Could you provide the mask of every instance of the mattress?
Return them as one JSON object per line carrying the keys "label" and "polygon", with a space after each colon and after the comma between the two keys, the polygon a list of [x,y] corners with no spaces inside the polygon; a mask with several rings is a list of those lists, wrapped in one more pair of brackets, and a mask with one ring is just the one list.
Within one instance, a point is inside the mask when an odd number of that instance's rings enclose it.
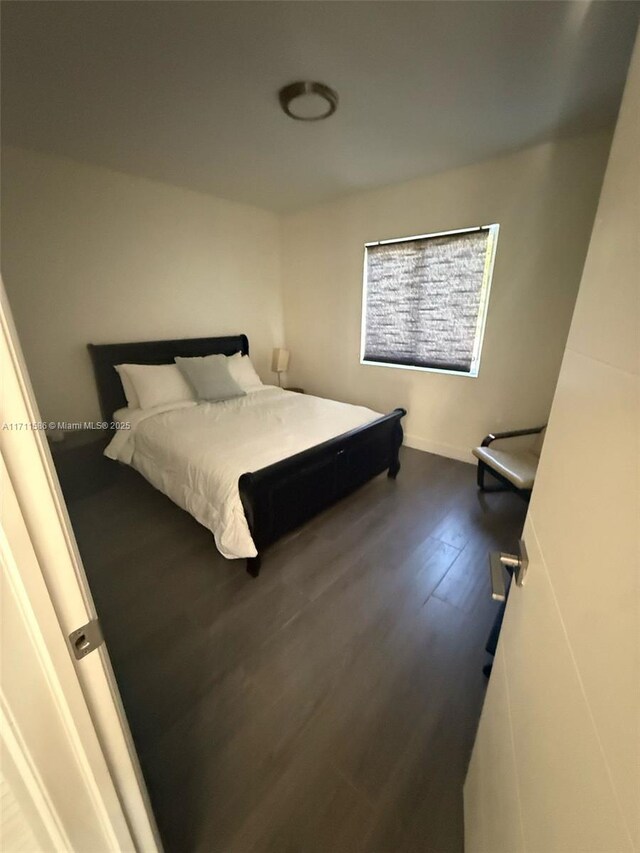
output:
{"label": "mattress", "polygon": [[241,474],[256,471],[379,418],[380,414],[367,408],[288,391],[271,386],[263,386],[242,397],[219,403],[179,403],[147,410],[121,410],[113,417],[128,427],[119,430],[105,450],[106,456],[132,466],[152,484],[212,532],[220,553],[228,559],[257,556],[239,495],[238,481]]}

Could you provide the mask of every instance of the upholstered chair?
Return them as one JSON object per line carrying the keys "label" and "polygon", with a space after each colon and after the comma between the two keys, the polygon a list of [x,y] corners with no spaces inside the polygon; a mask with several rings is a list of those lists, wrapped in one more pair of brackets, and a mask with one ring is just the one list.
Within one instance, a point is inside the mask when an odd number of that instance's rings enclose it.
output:
{"label": "upholstered chair", "polygon": [[[528,502],[533,487],[545,433],[546,425],[532,428],[499,433],[491,433],[484,438],[480,446],[473,449],[473,453],[478,459],[477,481],[480,491],[492,491],[513,490]],[[488,471],[499,485],[485,486],[485,476]]]}

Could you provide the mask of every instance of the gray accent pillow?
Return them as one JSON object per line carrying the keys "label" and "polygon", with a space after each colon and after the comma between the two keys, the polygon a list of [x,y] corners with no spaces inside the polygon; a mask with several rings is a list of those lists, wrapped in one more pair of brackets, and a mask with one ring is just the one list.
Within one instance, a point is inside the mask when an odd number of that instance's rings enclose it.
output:
{"label": "gray accent pillow", "polygon": [[232,377],[227,366],[227,358],[223,355],[211,355],[204,357],[195,357],[191,358],[175,357],[175,362],[182,375],[193,388],[196,396],[200,400],[210,402],[218,402],[247,395]]}

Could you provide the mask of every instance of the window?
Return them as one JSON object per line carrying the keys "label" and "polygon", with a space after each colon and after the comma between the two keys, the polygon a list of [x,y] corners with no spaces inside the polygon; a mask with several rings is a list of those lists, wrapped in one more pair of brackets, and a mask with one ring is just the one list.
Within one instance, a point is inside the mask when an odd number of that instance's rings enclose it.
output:
{"label": "window", "polygon": [[361,363],[458,373],[477,377],[499,226],[490,226],[365,244]]}

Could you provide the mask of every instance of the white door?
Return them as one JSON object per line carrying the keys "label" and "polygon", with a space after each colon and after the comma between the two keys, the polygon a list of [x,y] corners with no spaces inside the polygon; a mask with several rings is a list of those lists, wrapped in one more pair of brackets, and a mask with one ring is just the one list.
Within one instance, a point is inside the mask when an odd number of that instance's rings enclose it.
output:
{"label": "white door", "polygon": [[637,42],[615,134],[575,312],[553,404],[544,449],[523,536],[531,559],[524,586],[512,589],[465,786],[466,852],[609,853],[640,850],[640,653],[639,445],[640,433],[640,46]]}
{"label": "white door", "polygon": [[40,420],[19,348],[5,294],[0,285],[0,563],[2,571],[2,676],[0,688],[0,743],[2,750],[3,823],[0,846],[8,851],[37,840],[39,850],[107,851],[158,851],[161,846],[104,644],[77,661],[66,637],[75,629],[96,618],[95,611],[43,432],[28,426]]}

